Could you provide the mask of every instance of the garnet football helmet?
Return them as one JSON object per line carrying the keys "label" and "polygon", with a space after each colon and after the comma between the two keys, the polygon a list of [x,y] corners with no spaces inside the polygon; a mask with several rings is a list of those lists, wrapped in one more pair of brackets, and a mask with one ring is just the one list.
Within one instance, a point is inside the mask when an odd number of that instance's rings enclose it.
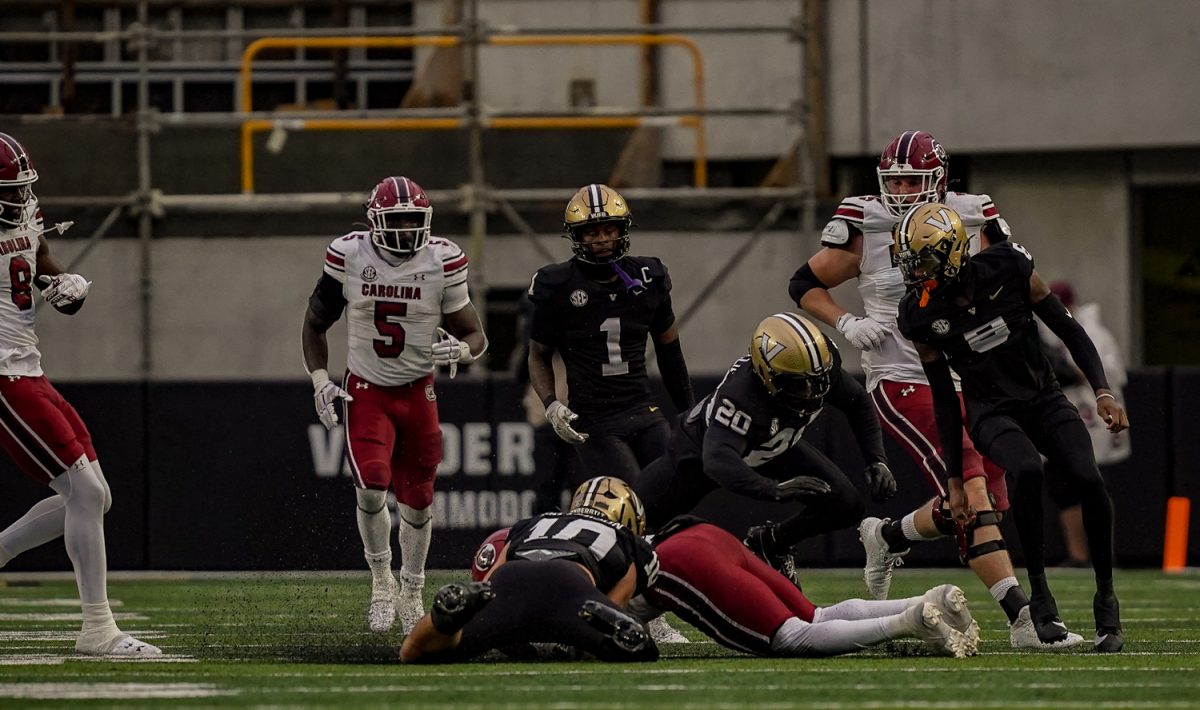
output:
{"label": "garnet football helmet", "polygon": [[641,535],[645,532],[646,520],[643,505],[631,487],[621,479],[613,477],[598,477],[587,480],[576,489],[570,504],[568,513],[604,518],[627,528],[636,535]]}
{"label": "garnet football helmet", "polygon": [[22,145],[8,134],[0,133],[0,225],[11,228],[21,227],[28,223],[36,212],[36,199],[32,190],[32,184],[39,178],[30,158]]}
{"label": "garnet football helmet", "polygon": [[[580,189],[569,202],[565,210],[564,223],[565,236],[571,240],[573,251],[577,259],[586,263],[597,264],[617,261],[628,253],[630,244],[629,233],[632,223],[632,214],[624,198],[615,190],[603,184],[590,184]],[[617,224],[620,233],[612,245],[611,252],[603,256],[596,256],[592,245],[582,242],[583,228],[599,224]]]}
{"label": "garnet football helmet", "polygon": [[918,206],[911,209],[893,229],[892,261],[901,271],[905,284],[909,287],[923,287],[926,292],[933,293],[946,284],[956,279],[969,259],[968,250],[969,239],[958,212],[945,205],[937,202]]}
{"label": "garnet football helmet", "polygon": [[504,528],[494,532],[486,538],[477,551],[472,562],[471,572],[472,580],[481,583],[489,570],[494,566],[505,546],[510,528]]}
{"label": "garnet football helmet", "polygon": [[377,247],[397,256],[410,257],[426,245],[431,231],[432,207],[423,189],[408,177],[396,176],[387,178],[375,186],[366,205],[367,216],[372,240]]}
{"label": "garnet football helmet", "polygon": [[[886,209],[895,217],[901,217],[908,208],[918,204],[945,200],[948,179],[948,155],[942,146],[933,136],[923,131],[905,131],[890,142],[881,155],[877,171],[882,201]],[[920,178],[920,191],[906,193],[895,190],[888,180],[897,178]]]}
{"label": "garnet football helmet", "polygon": [[836,347],[810,320],[793,313],[784,312],[772,315],[762,321],[755,330],[749,348],[752,368],[770,394],[786,407],[798,411],[813,411],[821,406],[831,387],[834,371]]}

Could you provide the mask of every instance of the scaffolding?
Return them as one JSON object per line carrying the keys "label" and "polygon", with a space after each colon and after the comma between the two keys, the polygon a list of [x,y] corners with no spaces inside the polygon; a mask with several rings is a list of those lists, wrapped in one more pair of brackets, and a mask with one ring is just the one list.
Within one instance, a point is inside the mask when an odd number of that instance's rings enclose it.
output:
{"label": "scaffolding", "polygon": [[[102,67],[115,87],[132,84],[137,94],[134,110],[121,117],[116,98],[112,116],[94,119],[131,123],[136,137],[136,190],[117,196],[76,195],[44,198],[42,203],[53,206],[107,208],[108,212],[70,266],[77,265],[122,216],[137,219],[143,333],[141,370],[147,377],[152,370],[150,341],[152,284],[150,254],[156,219],[175,212],[210,214],[308,209],[313,206],[362,205],[362,193],[254,194],[252,135],[263,131],[454,128],[466,131],[469,178],[455,190],[430,191],[431,197],[468,215],[472,279],[483,279],[489,215],[500,214],[518,232],[537,241],[535,232],[521,214],[519,205],[560,200],[577,185],[526,189],[501,189],[490,184],[484,164],[483,133],[506,128],[681,126],[695,133],[693,186],[621,188],[630,200],[665,200],[677,203],[714,200],[754,200],[772,203],[738,252],[740,259],[789,208],[799,210],[803,228],[815,225],[815,189],[824,166],[821,94],[819,37],[821,0],[798,0],[799,15],[775,26],[675,26],[651,23],[624,27],[589,28],[591,36],[581,36],[578,28],[490,27],[479,18],[479,0],[463,0],[462,22],[453,26],[423,29],[410,26],[369,26],[359,14],[354,27],[182,29],[178,21],[157,27],[151,16],[160,17],[166,5],[155,0],[111,2],[133,12],[132,21],[119,25],[110,19],[98,31],[29,30],[0,32],[0,46],[21,43],[46,45],[49,58],[59,56],[61,46],[99,45],[107,62]],[[695,105],[679,110],[659,108],[585,108],[554,113],[488,109],[480,99],[480,49],[490,45],[524,46],[556,44],[682,46],[692,55]],[[258,51],[270,47],[349,48],[351,66],[367,71],[364,52],[369,46],[456,46],[463,52],[464,96],[458,107],[417,109],[360,107],[341,110],[253,110],[250,67]],[[797,72],[797,101],[781,106],[710,107],[705,104],[702,53],[688,37],[715,33],[782,36],[803,44],[803,70]],[[161,130],[188,126],[225,127],[242,131],[242,192],[225,194],[164,194],[151,171],[152,136]],[[777,116],[786,118],[796,131],[794,143],[780,147],[781,160],[791,164],[783,183],[772,187],[707,187],[704,119],[714,116]],[[151,101],[152,85],[171,69],[161,59],[163,46],[178,48],[196,43],[221,47],[224,58],[214,69],[224,77],[237,76],[235,108],[228,113],[190,113],[183,110],[176,82],[171,111],[159,111]],[[298,81],[322,70],[300,53],[293,63],[274,70]],[[63,120],[54,114],[7,116],[5,121],[37,123]],[[28,75],[60,85],[64,77],[47,77],[44,65]],[[359,77],[355,95],[362,99],[366,79]],[[685,321],[701,303],[693,303],[681,313]],[[228,56],[240,48],[240,59],[234,63]],[[398,70],[394,57],[386,66]]]}

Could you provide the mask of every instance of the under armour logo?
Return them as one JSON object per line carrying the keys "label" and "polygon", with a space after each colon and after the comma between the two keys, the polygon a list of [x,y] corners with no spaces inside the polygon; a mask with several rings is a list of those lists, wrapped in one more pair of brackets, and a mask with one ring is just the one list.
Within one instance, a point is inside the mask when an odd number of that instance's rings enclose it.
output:
{"label": "under armour logo", "polygon": [[357,382],[355,385],[355,389],[368,389],[370,383],[366,382]]}
{"label": "under armour logo", "polygon": [[915,386],[909,385],[901,390],[900,394],[903,398],[915,392]]}
{"label": "under armour logo", "polygon": [[15,382],[19,380],[19,376],[10,376],[12,375],[8,376],[8,380],[11,382]]}

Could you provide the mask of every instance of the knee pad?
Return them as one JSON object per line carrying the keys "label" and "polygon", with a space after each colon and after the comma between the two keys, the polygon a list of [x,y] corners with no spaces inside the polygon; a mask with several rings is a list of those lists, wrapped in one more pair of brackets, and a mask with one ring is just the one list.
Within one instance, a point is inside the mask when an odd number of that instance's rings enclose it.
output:
{"label": "knee pad", "polygon": [[358,509],[364,513],[370,515],[376,514],[386,509],[386,491],[370,489],[356,489],[356,498]]}
{"label": "knee pad", "polygon": [[418,483],[407,481],[395,491],[398,501],[414,510],[423,510],[428,508],[433,504],[435,475],[421,476],[422,480]]}
{"label": "knee pad", "polygon": [[1003,518],[1002,514],[992,510],[977,513],[975,520],[967,526],[967,538],[968,544],[965,551],[965,560],[974,559],[981,556],[1007,549],[1003,538],[979,543],[975,542],[976,531],[985,526],[998,526]]}
{"label": "knee pad", "polygon": [[424,527],[429,523],[432,518],[432,507],[427,507],[420,509],[415,509],[402,502],[399,505],[400,518],[403,523],[415,529],[419,529]]}
{"label": "knee pad", "polygon": [[110,509],[112,505],[112,496],[110,487],[103,473],[98,460],[93,460],[88,462],[103,487],[104,493],[104,501],[103,510],[106,514]]}

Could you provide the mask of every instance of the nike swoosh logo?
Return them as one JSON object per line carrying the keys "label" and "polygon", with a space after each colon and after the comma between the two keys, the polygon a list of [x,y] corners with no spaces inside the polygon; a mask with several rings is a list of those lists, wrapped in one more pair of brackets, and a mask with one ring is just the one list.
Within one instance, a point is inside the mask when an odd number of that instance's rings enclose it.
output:
{"label": "nike swoosh logo", "polygon": [[989,295],[989,300],[995,300],[1002,291],[1004,287],[1002,286],[993,293]]}
{"label": "nike swoosh logo", "polygon": [[659,407],[655,406],[651,406],[650,405],[649,410],[651,413],[655,412],[659,410]]}

